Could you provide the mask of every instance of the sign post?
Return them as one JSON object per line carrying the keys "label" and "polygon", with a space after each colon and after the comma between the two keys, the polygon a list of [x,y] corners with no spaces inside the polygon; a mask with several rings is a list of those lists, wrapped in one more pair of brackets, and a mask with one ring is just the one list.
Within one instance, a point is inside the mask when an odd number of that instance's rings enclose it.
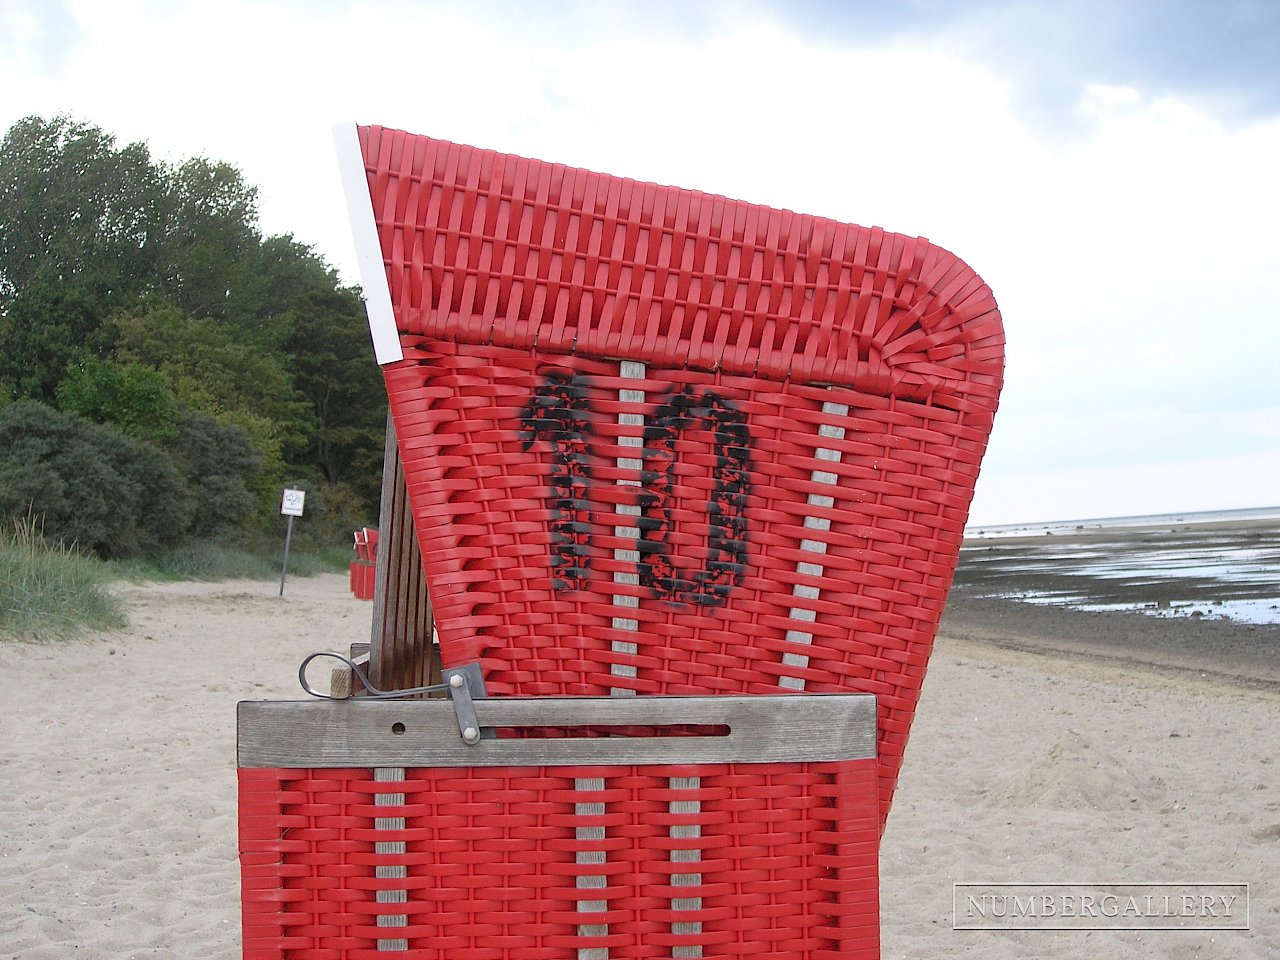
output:
{"label": "sign post", "polygon": [[305,498],[305,491],[296,489],[286,488],[283,493],[281,509],[281,514],[287,516],[287,525],[280,583],[279,596],[283,597],[291,538],[294,517],[302,516]]}

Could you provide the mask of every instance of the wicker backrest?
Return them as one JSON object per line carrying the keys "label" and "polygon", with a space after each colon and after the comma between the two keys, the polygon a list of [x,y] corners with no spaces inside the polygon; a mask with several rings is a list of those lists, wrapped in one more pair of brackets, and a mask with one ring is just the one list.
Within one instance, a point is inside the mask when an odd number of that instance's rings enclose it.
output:
{"label": "wicker backrest", "polygon": [[446,666],[479,659],[491,694],[677,694],[863,690],[879,696],[880,808],[886,814],[931,646],[955,567],[966,516],[997,403],[1003,369],[1003,330],[992,293],[963,261],[921,239],[486,151],[377,127],[360,127],[358,134],[394,315],[393,348],[381,356]]}

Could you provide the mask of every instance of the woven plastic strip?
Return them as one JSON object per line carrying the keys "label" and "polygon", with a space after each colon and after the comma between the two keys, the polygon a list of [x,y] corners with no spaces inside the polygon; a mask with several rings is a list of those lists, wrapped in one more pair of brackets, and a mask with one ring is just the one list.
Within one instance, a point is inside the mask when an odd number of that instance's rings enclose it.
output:
{"label": "woven plastic strip", "polygon": [[384,369],[446,664],[482,660],[490,691],[497,694],[713,693],[858,690],[879,695],[881,814],[886,815],[927,661],[949,587],[1002,379],[1003,331],[992,293],[965,264],[927,241],[369,127],[358,131],[394,310],[400,357]]}
{"label": "woven plastic strip", "polygon": [[551,768],[413,769],[392,772],[361,769],[241,769],[239,793],[245,960],[371,960],[391,955],[458,960],[579,960],[586,958],[805,958],[823,960],[878,957],[878,834],[874,760],[833,763]]}

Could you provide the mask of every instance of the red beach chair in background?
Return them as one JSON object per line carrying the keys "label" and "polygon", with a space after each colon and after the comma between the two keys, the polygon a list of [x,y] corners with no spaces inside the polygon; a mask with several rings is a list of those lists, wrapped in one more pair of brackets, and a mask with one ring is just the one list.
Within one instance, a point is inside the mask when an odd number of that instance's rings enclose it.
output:
{"label": "red beach chair in background", "polygon": [[[372,956],[380,943],[444,957],[878,957],[877,850],[1003,380],[1003,329],[992,293],[963,261],[921,239],[486,151],[374,126],[354,131],[353,208],[387,288],[366,282],[375,347],[384,370],[405,481],[446,670],[479,663],[495,724],[548,735],[626,727],[629,737],[560,737],[589,751],[581,763],[535,749],[531,767],[415,766],[403,749],[317,766],[258,749],[240,774],[247,957]],[[773,731],[833,694],[853,714],[875,695],[874,752],[793,761],[698,753],[722,726]],[[563,707],[507,717],[525,697],[588,698],[576,720]],[[723,697],[730,715],[671,713],[671,697]],[[590,758],[634,741],[649,745],[609,766]],[[635,736],[667,717],[662,736]]]}
{"label": "red beach chair in background", "polygon": [[354,543],[355,559],[351,562],[349,572],[350,590],[357,599],[370,600],[374,598],[376,564],[378,547],[378,530],[366,526],[354,532]]}

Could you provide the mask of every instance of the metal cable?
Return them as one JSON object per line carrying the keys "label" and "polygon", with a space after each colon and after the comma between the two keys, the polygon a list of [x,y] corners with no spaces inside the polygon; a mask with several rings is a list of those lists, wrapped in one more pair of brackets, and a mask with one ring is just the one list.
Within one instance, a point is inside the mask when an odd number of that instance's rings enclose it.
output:
{"label": "metal cable", "polygon": [[427,693],[445,692],[449,690],[449,684],[445,683],[425,686],[384,691],[373,686],[364,672],[353,660],[339,653],[324,651],[310,654],[301,663],[298,674],[300,685],[307,694],[317,698],[335,700],[347,698],[337,698],[314,689],[309,683],[306,676],[307,668],[313,660],[323,657],[335,659],[346,665],[362,683],[367,693],[367,699],[393,699]]}

